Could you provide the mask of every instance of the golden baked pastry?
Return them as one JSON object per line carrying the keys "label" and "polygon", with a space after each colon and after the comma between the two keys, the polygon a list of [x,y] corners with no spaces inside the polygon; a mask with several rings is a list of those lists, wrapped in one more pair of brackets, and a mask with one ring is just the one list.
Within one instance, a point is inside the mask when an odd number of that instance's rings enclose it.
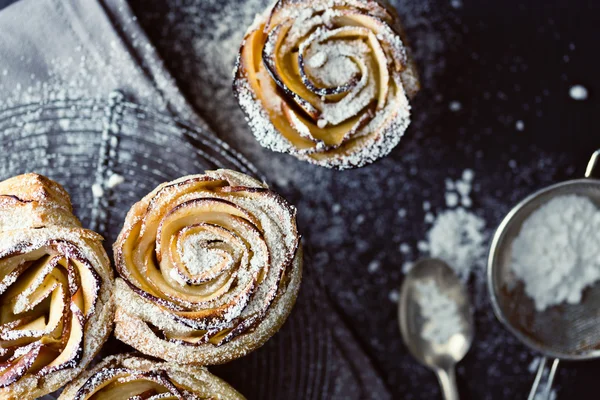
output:
{"label": "golden baked pastry", "polygon": [[279,329],[287,317],[295,301],[301,278],[301,250],[294,208],[265,185],[243,174],[228,170],[218,170],[199,175],[189,176],[161,185],[132,207],[114,247],[116,267],[120,276],[116,283],[117,308],[115,336],[145,354],[179,363],[220,364],[242,356],[259,347]]}
{"label": "golden baked pastry", "polygon": [[65,388],[58,400],[119,400],[123,399],[198,400],[243,400],[245,398],[224,381],[213,375],[205,367],[185,365],[156,361],[143,357],[125,354],[108,357],[92,369],[83,373],[74,381]]}
{"label": "golden baked pastry", "polygon": [[102,237],[96,233],[82,228],[74,215],[68,194],[58,183],[37,174],[26,174],[0,182],[0,399],[33,399],[54,391],[74,378],[87,366],[106,340],[112,328],[114,310],[112,298],[113,278],[110,263],[101,243]]}
{"label": "golden baked pastry", "polygon": [[301,159],[326,167],[344,169],[364,166],[388,154],[398,143],[409,123],[409,98],[418,92],[418,82],[415,70],[399,33],[401,27],[394,13],[373,0],[279,0],[250,27],[244,39],[236,65],[234,84],[234,91],[254,134],[261,145],[275,151],[289,153]]}

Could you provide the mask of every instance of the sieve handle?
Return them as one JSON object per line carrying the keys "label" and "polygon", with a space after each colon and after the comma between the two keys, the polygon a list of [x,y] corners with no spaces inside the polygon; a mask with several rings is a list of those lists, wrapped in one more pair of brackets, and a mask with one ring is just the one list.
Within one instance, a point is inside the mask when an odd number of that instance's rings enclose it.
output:
{"label": "sieve handle", "polygon": [[[533,385],[528,397],[528,400],[533,400],[537,398],[538,391],[542,379],[545,375],[546,366],[548,359],[545,357],[543,357],[540,362]],[[550,394],[552,389],[553,383],[559,363],[559,359],[554,359],[551,366],[547,376],[547,381],[543,390],[543,395],[541,398],[545,400],[550,400]]]}
{"label": "sieve handle", "polygon": [[440,385],[444,400],[459,400],[454,366],[450,366],[449,368],[445,369],[438,368],[435,371]]}
{"label": "sieve handle", "polygon": [[587,178],[600,177],[600,149],[594,152],[591,157],[589,161],[586,169],[585,176]]}

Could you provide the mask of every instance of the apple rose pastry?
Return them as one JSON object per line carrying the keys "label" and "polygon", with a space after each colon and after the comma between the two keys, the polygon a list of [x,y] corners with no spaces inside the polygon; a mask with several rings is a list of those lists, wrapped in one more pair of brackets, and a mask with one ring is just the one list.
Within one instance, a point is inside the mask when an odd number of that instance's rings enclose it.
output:
{"label": "apple rose pastry", "polygon": [[242,356],[260,346],[281,327],[295,301],[301,278],[301,252],[294,208],[263,184],[243,174],[228,170],[216,170],[201,175],[189,176],[161,185],[135,205],[128,214],[123,228],[114,246],[117,270],[122,279],[117,279],[116,337],[145,354],[175,362],[207,365],[223,363]]}
{"label": "apple rose pastry", "polygon": [[90,400],[94,399],[115,400],[127,399],[196,400],[244,400],[243,396],[236,391],[228,384],[212,374],[205,367],[184,365],[155,361],[142,357],[131,355],[123,354],[108,357],[92,369],[83,373],[74,381],[65,388],[58,400]]}
{"label": "apple rose pastry", "polygon": [[400,36],[392,27],[398,21],[389,10],[372,0],[280,0],[266,13],[257,19],[245,36],[236,65],[234,84],[234,91],[256,137],[263,146],[275,151],[290,153],[301,159],[323,166],[342,169],[364,166],[388,154],[397,144],[409,124],[409,103],[407,97],[415,94],[418,89],[416,74]]}
{"label": "apple rose pastry", "polygon": [[98,352],[110,333],[114,311],[112,297],[113,277],[109,260],[101,244],[102,236],[80,227],[80,223],[73,214],[69,196],[59,184],[40,175],[28,174],[9,179],[0,183],[0,399],[33,399],[51,392],[66,384],[81,372]]}

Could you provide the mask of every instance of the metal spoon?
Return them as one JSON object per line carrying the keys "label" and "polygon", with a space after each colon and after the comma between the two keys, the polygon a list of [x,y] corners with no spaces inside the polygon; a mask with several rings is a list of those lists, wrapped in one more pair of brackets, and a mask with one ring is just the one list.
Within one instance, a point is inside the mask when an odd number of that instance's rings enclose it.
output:
{"label": "metal spoon", "polygon": [[[455,376],[455,365],[465,356],[471,345],[474,333],[472,312],[469,301],[468,294],[464,286],[449,266],[439,259],[422,259],[417,261],[405,278],[401,288],[398,312],[400,329],[404,342],[413,356],[421,363],[433,370],[436,374],[445,400],[459,400]],[[417,283],[424,283],[433,280],[442,294],[457,303],[460,322],[456,327],[456,333],[449,338],[445,343],[438,343],[424,339],[422,334],[424,326],[429,322],[423,317],[421,307],[418,302],[420,294],[417,288]]]}

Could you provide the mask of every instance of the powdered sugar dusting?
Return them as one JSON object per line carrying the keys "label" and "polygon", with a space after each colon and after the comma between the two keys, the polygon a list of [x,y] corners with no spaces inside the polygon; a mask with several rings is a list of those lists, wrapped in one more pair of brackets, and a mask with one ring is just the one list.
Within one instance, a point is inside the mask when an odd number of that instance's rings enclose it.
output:
{"label": "powdered sugar dusting", "polygon": [[[444,260],[463,281],[469,280],[472,272],[478,270],[479,276],[483,272],[487,247],[488,234],[486,230],[486,223],[482,218],[467,209],[472,205],[470,194],[475,173],[470,169],[465,169],[458,180],[447,178],[445,182],[445,201],[448,208],[440,212],[435,216],[429,213],[425,214],[425,222],[432,224],[424,239],[418,242],[417,247],[424,254]],[[405,254],[409,253],[408,247],[405,243],[402,250]]]}
{"label": "powdered sugar dusting", "polygon": [[525,292],[534,300],[536,309],[542,311],[549,307],[565,302],[571,304],[579,304],[584,290],[600,280],[600,211],[589,198],[572,195],[555,197],[535,211],[525,220],[519,233],[512,244],[511,269],[525,285]]}
{"label": "powdered sugar dusting", "polygon": [[[160,186],[135,205],[116,244],[118,265],[125,265],[121,275],[140,290],[135,291],[123,284],[117,284],[117,297],[125,300],[118,302],[117,337],[138,349],[150,340],[161,343],[147,353],[161,358],[213,363],[237,357],[231,350],[248,351],[248,343],[262,324],[269,330],[274,320],[280,323],[285,319],[293,303],[286,299],[297,291],[299,282],[282,284],[287,277],[300,277],[299,240],[295,219],[295,209],[256,180],[240,173],[228,170],[215,170],[202,175],[184,177]],[[138,272],[144,268],[133,259],[124,258],[123,254],[147,253],[142,243],[155,243],[157,233],[153,226],[161,221],[159,237],[164,240],[157,249],[163,261],[153,267],[161,270],[162,275],[173,290],[158,291],[152,287],[165,287],[160,275],[141,279]],[[147,320],[163,332],[164,338],[132,324],[146,326]],[[181,257],[182,267],[170,261],[177,259],[172,249]],[[180,348],[168,350],[174,344],[185,344],[185,352]],[[205,223],[184,225],[195,218]],[[221,337],[214,343],[210,340],[222,333]],[[126,237],[132,234],[140,235],[132,240]],[[170,232],[171,237],[163,238],[164,232]],[[202,294],[190,297],[191,291]],[[154,215],[155,210],[160,210],[159,215]]]}
{"label": "powdered sugar dusting", "polygon": [[180,252],[182,260],[190,274],[194,275],[198,275],[204,271],[209,269],[219,263],[224,262],[227,257],[228,253],[218,249],[213,249],[209,248],[206,238],[203,235],[198,234],[186,236],[186,238],[179,242],[178,251]]}
{"label": "powdered sugar dusting", "polygon": [[415,289],[418,292],[417,301],[420,307],[421,313],[425,321],[421,333],[421,337],[425,340],[440,345],[446,344],[455,334],[462,332],[465,328],[462,321],[456,301],[453,300],[444,294],[433,280],[422,282],[416,282]]}
{"label": "powdered sugar dusting", "polygon": [[[354,25],[342,26],[346,10],[342,8],[331,8],[327,2],[315,2],[310,5],[274,7],[273,14],[282,15],[285,21],[293,21],[279,48],[277,38],[286,22],[271,27],[264,49],[252,49],[265,55],[265,65],[274,72],[292,50],[298,46],[298,69],[304,89],[285,98],[271,91],[275,81],[282,85],[282,78],[270,77],[261,72],[261,64],[257,67],[240,56],[236,65],[234,86],[238,100],[259,143],[272,150],[291,153],[301,159],[326,167],[344,169],[363,166],[387,155],[400,140],[409,122],[409,108],[406,92],[413,95],[417,88],[411,64],[406,65],[406,53],[401,39],[390,27],[374,17],[375,10],[382,11],[376,3],[372,4],[373,15],[365,12],[363,16],[372,22],[364,27]],[[278,105],[268,113],[263,110],[274,102],[261,99],[265,97],[277,97],[282,102],[294,102],[306,110],[313,120],[309,122],[299,119],[291,111],[285,112]],[[288,118],[295,134],[309,141],[298,145],[276,130],[271,118]],[[255,44],[254,36],[258,35],[258,27],[253,26],[242,46],[242,51]],[[337,138],[321,139],[318,129],[337,129]],[[353,6],[349,3],[337,2],[334,7]],[[270,19],[269,8],[263,16],[265,23]],[[349,34],[360,39],[347,40]],[[286,86],[285,93],[295,90]],[[309,97],[301,93],[313,92]],[[331,95],[343,96],[335,100]],[[256,74],[259,84],[252,79]]]}

